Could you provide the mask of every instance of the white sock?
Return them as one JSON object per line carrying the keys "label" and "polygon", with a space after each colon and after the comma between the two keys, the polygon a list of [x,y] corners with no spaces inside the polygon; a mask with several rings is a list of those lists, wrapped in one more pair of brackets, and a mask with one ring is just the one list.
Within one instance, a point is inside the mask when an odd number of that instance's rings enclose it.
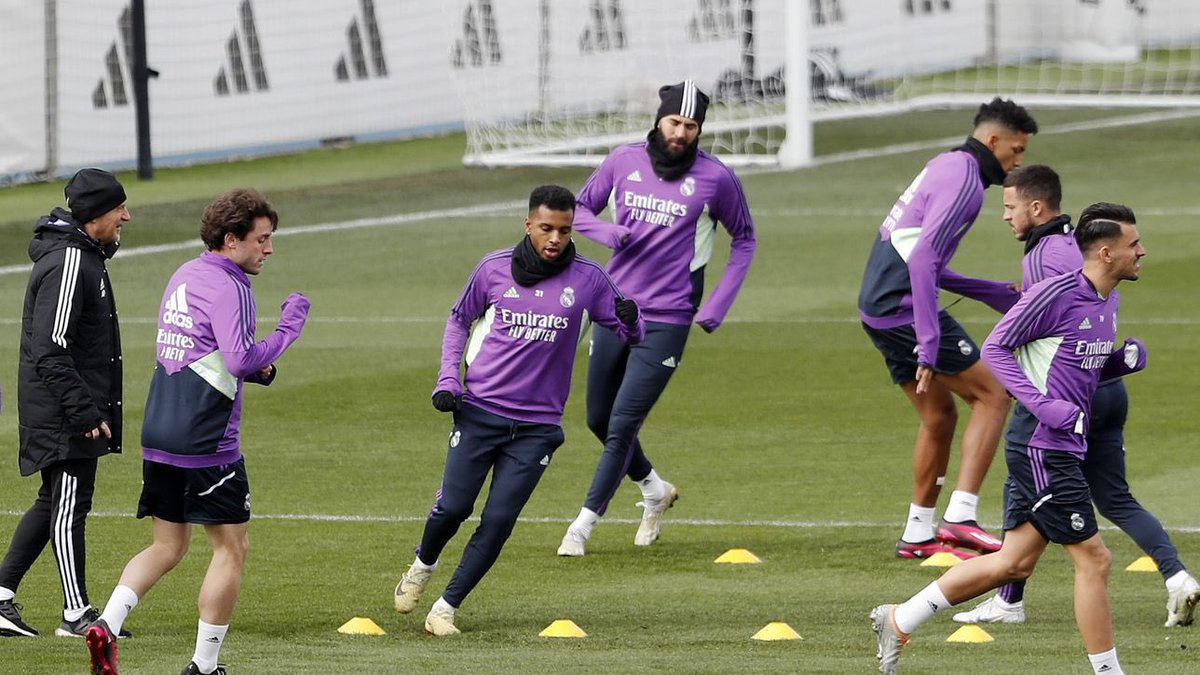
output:
{"label": "white sock", "polygon": [[133,609],[138,605],[139,599],[137,595],[131,588],[119,584],[113,591],[100,617],[105,621],[114,635],[119,635],[124,622]]}
{"label": "white sock", "polygon": [[1189,575],[1186,570],[1181,570],[1164,581],[1168,592],[1176,592],[1182,589]]}
{"label": "white sock", "polygon": [[1094,673],[1106,675],[1125,675],[1119,663],[1117,656],[1116,647],[1100,654],[1089,654],[1088,657],[1093,669]]}
{"label": "white sock", "polygon": [[958,490],[954,490],[951,495],[949,503],[942,519],[950,522],[959,523],[967,521],[977,521],[977,510],[979,499],[978,495]]}
{"label": "white sock", "polygon": [[15,597],[15,591],[9,589],[5,587],[0,587],[0,601],[12,601]]}
{"label": "white sock", "polygon": [[426,564],[417,556],[414,560],[413,566],[414,566],[421,570],[426,571],[432,571],[437,569],[438,563],[437,561],[431,564]]}
{"label": "white sock", "polygon": [[583,534],[585,539],[589,537],[593,528],[598,521],[599,515],[588,508],[584,507],[576,518],[568,528]]}
{"label": "white sock", "polygon": [[666,488],[662,480],[654,469],[651,469],[648,475],[642,479],[636,482],[642,494],[644,499],[649,499],[658,500],[663,498],[666,492]]}
{"label": "white sock", "polygon": [[63,609],[63,619],[68,622],[72,622],[76,621],[85,614],[87,610],[91,609],[91,605],[86,605],[82,607],[74,609]]}
{"label": "white sock", "polygon": [[443,597],[439,597],[435,602],[431,608],[431,613],[435,610],[449,611],[452,615],[456,612],[457,608],[447,602]]}
{"label": "white sock", "polygon": [[896,608],[895,617],[896,626],[903,634],[910,634],[937,612],[949,608],[951,605],[942,592],[935,581],[931,583],[917,594]]}
{"label": "white sock", "polygon": [[930,540],[934,535],[934,527],[935,507],[924,507],[914,504],[910,504],[909,514],[902,539],[910,543],[918,543]]}
{"label": "white sock", "polygon": [[211,625],[199,619],[197,634],[195,652],[192,659],[202,673],[210,673],[214,671],[218,663],[218,656],[229,626],[225,625]]}

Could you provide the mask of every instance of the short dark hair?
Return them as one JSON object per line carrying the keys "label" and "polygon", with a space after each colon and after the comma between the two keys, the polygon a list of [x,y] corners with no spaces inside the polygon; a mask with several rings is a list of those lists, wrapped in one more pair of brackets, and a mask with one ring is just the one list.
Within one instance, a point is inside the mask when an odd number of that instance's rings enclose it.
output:
{"label": "short dark hair", "polygon": [[1037,123],[1024,107],[1018,105],[1010,99],[1005,101],[999,97],[994,97],[989,103],[981,104],[974,119],[974,125],[977,129],[981,124],[989,122],[996,122],[1015,132],[1023,132],[1027,134],[1035,134],[1039,131]]}
{"label": "short dark hair", "polygon": [[574,194],[567,188],[557,185],[543,185],[535,188],[531,193],[529,200],[529,211],[532,212],[540,206],[544,206],[554,211],[574,211],[576,202]]}
{"label": "short dark hair", "polygon": [[1022,198],[1030,200],[1043,201],[1050,210],[1059,211],[1062,198],[1062,189],[1059,175],[1051,167],[1036,164],[1019,167],[1008,173],[1003,183],[1003,187],[1013,187]]}
{"label": "short dark hair", "polygon": [[232,232],[239,240],[243,240],[251,230],[256,219],[260,217],[267,217],[270,221],[273,232],[278,226],[278,215],[269,202],[256,190],[249,188],[237,188],[229,191],[221,195],[205,209],[201,219],[200,236],[210,251],[220,250],[224,245],[225,235]]}
{"label": "short dark hair", "polygon": [[1121,234],[1122,223],[1118,221],[1100,218],[1096,218],[1079,223],[1075,229],[1075,238],[1081,252],[1086,254],[1100,242],[1116,238]]}
{"label": "short dark hair", "polygon": [[1097,202],[1085,208],[1079,216],[1079,225],[1090,221],[1099,219],[1136,224],[1135,214],[1131,208],[1122,204],[1103,202]]}

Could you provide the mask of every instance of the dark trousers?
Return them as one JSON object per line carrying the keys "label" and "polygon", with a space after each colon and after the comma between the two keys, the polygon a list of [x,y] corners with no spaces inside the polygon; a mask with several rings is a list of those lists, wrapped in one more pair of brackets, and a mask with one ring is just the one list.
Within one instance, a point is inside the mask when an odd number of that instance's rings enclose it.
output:
{"label": "dark trousers", "polygon": [[584,506],[602,516],[625,475],[636,481],[645,478],[653,468],[646,456],[637,434],[680,363],[691,325],[645,322],[645,339],[637,345],[627,345],[612,332],[594,324],[587,387],[587,423],[594,435],[605,443]]}
{"label": "dark trousers", "polygon": [[0,586],[16,591],[23,578],[49,542],[53,550],[64,596],[64,610],[78,610],[90,605],[86,589],[86,557],[85,534],[86,518],[91,509],[97,465],[96,459],[59,461],[41,471],[42,483],[35,501],[22,517],[15,530],[7,552],[0,566]]}
{"label": "dark trousers", "polygon": [[546,469],[555,451],[564,441],[562,429],[557,425],[520,422],[495,415],[465,403],[455,416],[442,484],[426,522],[417,556],[423,563],[431,564],[437,561],[443,549],[470,515],[489,471],[493,476],[479,525],[465,547],[460,563],[443,594],[443,599],[457,608],[496,561],[521,512]]}
{"label": "dark trousers", "polygon": [[[1125,452],[1123,431],[1128,411],[1128,395],[1124,382],[1120,379],[1100,385],[1092,399],[1092,422],[1088,432],[1087,451],[1083,464],[1083,472],[1091,492],[1093,502],[1100,514],[1118,526],[1155,562],[1164,580],[1185,569],[1179,558],[1178,552],[1158,519],[1143,507],[1132,494],[1126,476]],[[1016,602],[1023,599],[1024,582],[1016,582],[1001,589],[1000,596],[1009,602]]]}

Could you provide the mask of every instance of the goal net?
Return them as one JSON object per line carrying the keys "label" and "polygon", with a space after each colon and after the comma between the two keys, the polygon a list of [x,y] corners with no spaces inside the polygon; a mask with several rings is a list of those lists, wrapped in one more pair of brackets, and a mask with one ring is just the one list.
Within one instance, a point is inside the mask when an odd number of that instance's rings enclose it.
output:
{"label": "goal net", "polygon": [[637,2],[630,0],[463,0],[447,5],[462,33],[452,49],[453,80],[463,104],[469,146],[463,161],[470,165],[594,165],[615,145],[645,137],[653,122],[658,86],[691,78],[712,98],[702,138],[726,163],[798,166],[811,162],[813,122],[950,105],[974,105],[999,95],[1026,105],[1200,106],[1200,3],[1193,0],[676,0]]}

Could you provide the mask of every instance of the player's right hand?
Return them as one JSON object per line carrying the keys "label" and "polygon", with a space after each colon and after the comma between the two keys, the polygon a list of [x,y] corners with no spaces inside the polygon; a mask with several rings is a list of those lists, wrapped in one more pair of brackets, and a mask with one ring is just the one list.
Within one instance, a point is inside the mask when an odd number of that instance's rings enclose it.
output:
{"label": "player's right hand", "polygon": [[1073,403],[1063,400],[1051,400],[1041,407],[1037,414],[1039,421],[1049,427],[1060,431],[1064,431],[1082,435],[1084,431],[1084,415],[1082,410]]}
{"label": "player's right hand", "polygon": [[439,390],[432,395],[432,404],[434,408],[441,412],[453,412],[459,410],[460,406],[460,398],[446,390]]}

